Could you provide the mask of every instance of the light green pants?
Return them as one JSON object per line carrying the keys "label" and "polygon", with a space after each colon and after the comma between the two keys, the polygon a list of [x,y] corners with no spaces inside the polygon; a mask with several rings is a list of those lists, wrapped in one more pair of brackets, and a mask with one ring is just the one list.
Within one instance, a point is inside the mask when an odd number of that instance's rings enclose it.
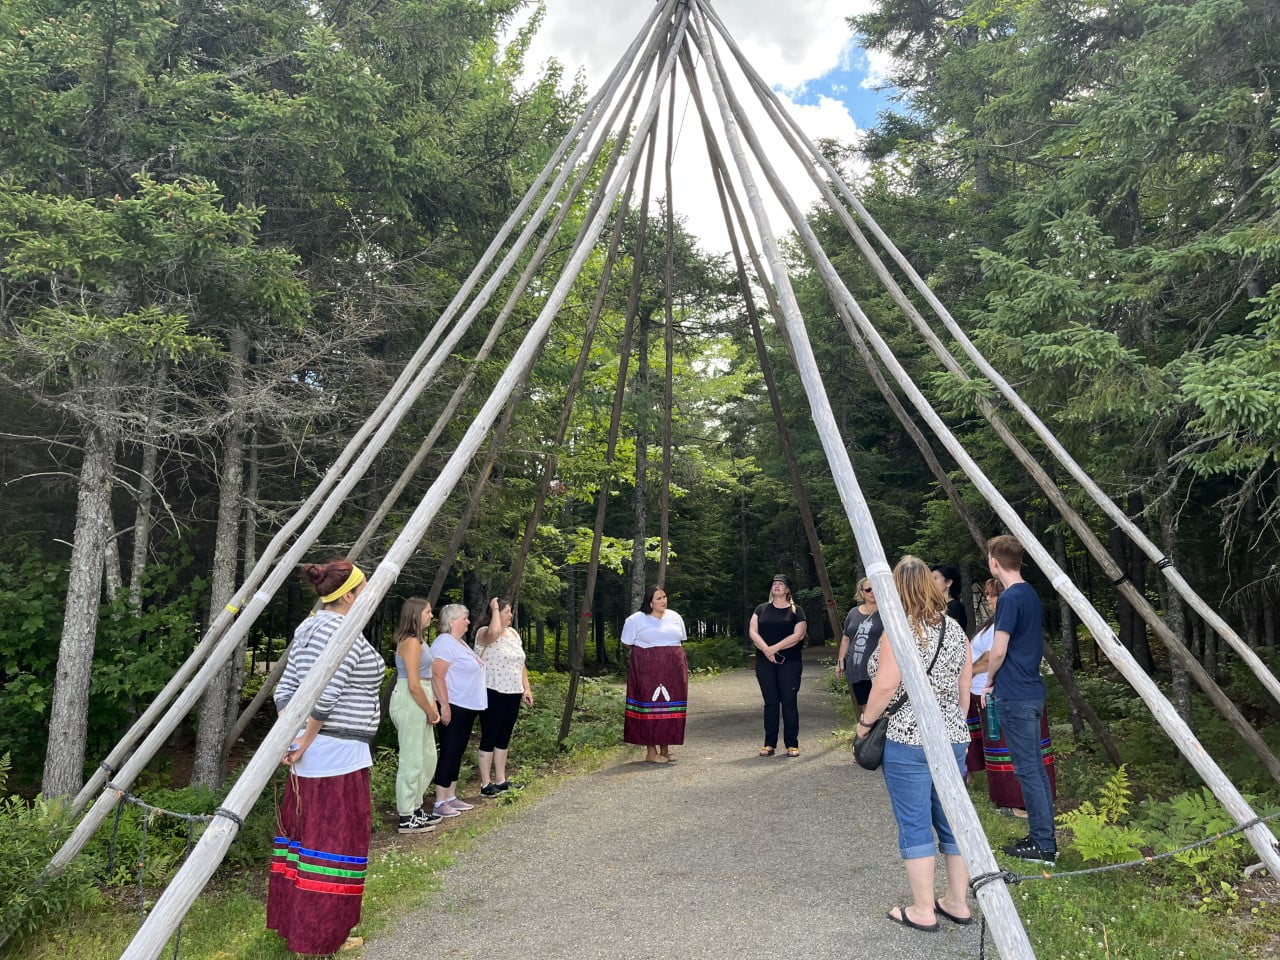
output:
{"label": "light green pants", "polygon": [[[398,733],[399,759],[396,783],[396,802],[398,815],[405,816],[412,814],[420,807],[435,770],[437,758],[435,739],[426,714],[414,700],[409,690],[407,679],[397,679],[390,703],[390,715]],[[428,698],[434,702],[430,689],[424,684]]]}

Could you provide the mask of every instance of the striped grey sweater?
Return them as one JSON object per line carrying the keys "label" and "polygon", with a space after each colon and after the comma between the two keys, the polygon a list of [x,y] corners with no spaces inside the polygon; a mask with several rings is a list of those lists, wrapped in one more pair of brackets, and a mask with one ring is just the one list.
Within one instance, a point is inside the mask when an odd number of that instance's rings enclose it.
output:
{"label": "striped grey sweater", "polygon": [[[373,743],[380,721],[379,691],[385,674],[385,662],[362,634],[346,656],[311,712],[312,717],[324,724],[322,733],[330,737]],[[283,709],[307,676],[344,619],[343,615],[323,610],[306,619],[296,630],[289,650],[285,671],[274,693],[277,709]]]}

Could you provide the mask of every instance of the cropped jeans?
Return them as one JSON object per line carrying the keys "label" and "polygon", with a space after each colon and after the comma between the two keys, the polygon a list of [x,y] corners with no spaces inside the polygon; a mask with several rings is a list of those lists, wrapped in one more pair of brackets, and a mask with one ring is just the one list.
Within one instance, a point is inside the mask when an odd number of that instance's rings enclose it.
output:
{"label": "cropped jeans", "polygon": [[[945,815],[922,747],[886,739],[882,767],[892,809],[898,826],[900,855],[904,860],[932,857],[940,850],[944,855],[958,855],[960,851]],[[963,776],[968,743],[951,744],[958,768]]]}

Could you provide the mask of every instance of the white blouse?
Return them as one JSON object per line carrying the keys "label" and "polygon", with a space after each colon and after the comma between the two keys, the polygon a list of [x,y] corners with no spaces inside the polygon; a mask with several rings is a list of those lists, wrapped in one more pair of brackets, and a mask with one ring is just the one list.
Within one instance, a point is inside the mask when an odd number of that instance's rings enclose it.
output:
{"label": "white blouse", "polygon": [[639,611],[629,616],[624,623],[621,636],[621,643],[639,648],[649,648],[669,646],[680,646],[687,637],[683,621],[679,614],[668,608],[661,619]]}
{"label": "white blouse", "polygon": [[481,649],[480,657],[484,663],[486,687],[498,693],[511,694],[522,693],[524,689],[524,669],[526,657],[519,634],[513,627],[507,627],[498,639]]}
{"label": "white blouse", "polygon": [[442,634],[431,644],[431,651],[435,660],[447,661],[450,665],[444,677],[448,703],[469,709],[479,711],[486,709],[488,700],[485,684],[485,670],[482,661],[467,644],[450,634]]}
{"label": "white blouse", "polygon": [[[984,654],[991,650],[994,640],[995,626],[991,624],[974,636],[971,641],[971,652],[974,663]],[[980,695],[985,688],[987,680],[987,671],[980,673],[974,672],[971,687],[971,695]]]}

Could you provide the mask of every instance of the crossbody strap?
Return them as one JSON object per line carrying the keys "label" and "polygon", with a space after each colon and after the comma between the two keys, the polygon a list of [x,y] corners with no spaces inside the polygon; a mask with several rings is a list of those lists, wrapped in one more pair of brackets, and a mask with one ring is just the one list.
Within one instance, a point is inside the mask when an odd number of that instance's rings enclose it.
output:
{"label": "crossbody strap", "polygon": [[[926,677],[931,677],[931,672],[937,661],[943,642],[946,619],[945,614],[940,625],[939,636],[934,654],[926,671]],[[883,715],[887,717],[892,717],[903,705],[908,698],[905,689],[886,709]]]}

